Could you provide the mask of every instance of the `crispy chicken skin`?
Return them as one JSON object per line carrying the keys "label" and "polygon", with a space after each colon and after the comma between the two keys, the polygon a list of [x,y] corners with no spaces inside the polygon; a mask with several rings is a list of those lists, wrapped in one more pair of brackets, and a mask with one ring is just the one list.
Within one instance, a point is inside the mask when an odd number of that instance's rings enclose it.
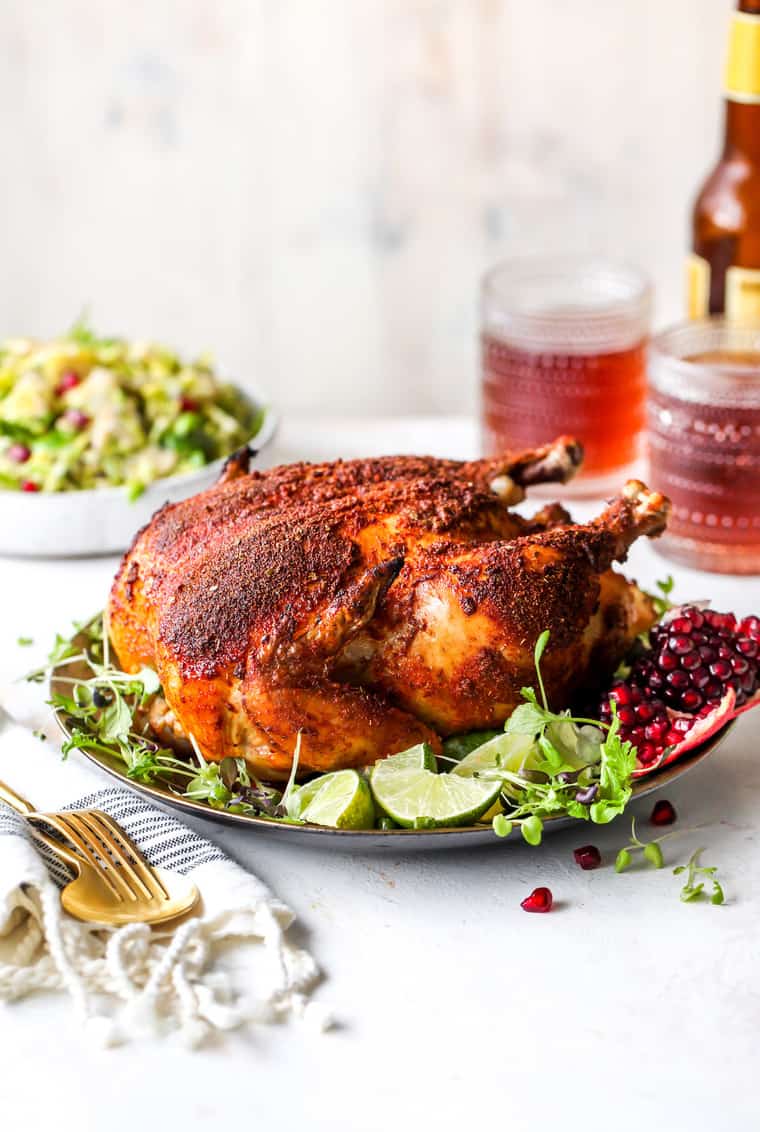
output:
{"label": "crispy chicken skin", "polygon": [[109,606],[110,634],[121,663],[129,672],[150,663],[159,671],[172,724],[168,735],[192,734],[207,759],[242,755],[261,778],[287,778],[298,731],[302,735],[300,770],[306,772],[361,766],[425,739],[438,748],[442,735],[503,723],[520,699],[520,687],[534,681],[532,646],[544,628],[552,630],[542,669],[551,703],[563,707],[578,690],[602,680],[655,615],[650,602],[633,584],[609,569],[639,535],[657,535],[665,526],[669,501],[632,480],[596,521],[575,526],[560,505],[548,505],[530,520],[509,511],[532,483],[568,480],[580,463],[580,447],[567,437],[538,450],[468,463],[412,457],[287,466],[249,474],[244,454],[230,460],[218,485],[194,498],[163,508],[137,536],[114,581]]}

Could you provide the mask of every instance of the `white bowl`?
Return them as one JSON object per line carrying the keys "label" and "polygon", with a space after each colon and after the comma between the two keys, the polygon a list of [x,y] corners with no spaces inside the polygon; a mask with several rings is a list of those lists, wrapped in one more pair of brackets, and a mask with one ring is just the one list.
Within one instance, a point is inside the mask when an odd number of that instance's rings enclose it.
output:
{"label": "white bowl", "polygon": [[[178,501],[204,490],[216,481],[226,458],[221,458],[196,471],[162,478],[155,481],[134,501],[128,500],[125,486],[52,493],[27,493],[0,489],[0,554],[41,557],[60,557],[111,554],[124,551],[136,533],[164,503]],[[274,436],[278,423],[277,413],[267,406],[261,426],[249,443],[252,451],[259,452]],[[265,404],[255,391],[247,391],[256,404]]]}

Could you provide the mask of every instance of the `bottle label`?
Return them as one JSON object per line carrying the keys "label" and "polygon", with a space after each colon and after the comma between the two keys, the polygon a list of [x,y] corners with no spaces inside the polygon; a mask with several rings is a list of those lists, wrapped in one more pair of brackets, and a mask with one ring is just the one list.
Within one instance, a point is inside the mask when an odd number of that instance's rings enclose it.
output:
{"label": "bottle label", "polygon": [[745,324],[760,324],[760,270],[733,266],[726,271],[725,308],[726,317],[733,322]]}
{"label": "bottle label", "polygon": [[729,35],[729,48],[725,74],[724,90],[726,97],[734,101],[749,103],[760,103],[760,15],[739,12],[735,12],[732,17]]}
{"label": "bottle label", "polygon": [[707,260],[696,254],[691,254],[687,257],[686,270],[687,317],[693,320],[707,318],[709,311],[710,273],[710,265]]}

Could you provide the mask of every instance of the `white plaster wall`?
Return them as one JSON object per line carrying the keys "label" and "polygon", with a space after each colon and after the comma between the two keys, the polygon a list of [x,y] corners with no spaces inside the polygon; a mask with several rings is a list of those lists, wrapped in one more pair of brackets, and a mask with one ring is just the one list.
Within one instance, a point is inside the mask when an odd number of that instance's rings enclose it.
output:
{"label": "white plaster wall", "polygon": [[233,372],[265,384],[284,409],[396,413],[465,410],[475,404],[477,288],[482,269],[505,254],[593,249],[639,261],[657,282],[659,321],[680,316],[682,263],[690,198],[717,151],[721,112],[719,90],[729,0],[0,0],[0,257],[0,332],[51,333],[67,325],[86,304],[100,328],[161,337],[188,350],[210,346]]}

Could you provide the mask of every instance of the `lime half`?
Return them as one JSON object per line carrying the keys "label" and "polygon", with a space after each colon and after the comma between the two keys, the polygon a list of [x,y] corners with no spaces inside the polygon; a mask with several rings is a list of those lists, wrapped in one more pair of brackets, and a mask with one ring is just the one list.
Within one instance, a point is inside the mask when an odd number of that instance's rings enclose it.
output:
{"label": "lime half", "polygon": [[395,756],[376,763],[371,773],[371,789],[380,808],[399,825],[406,828],[432,828],[473,824],[496,801],[501,789],[500,783],[471,777],[435,773],[423,767],[398,764]]}
{"label": "lime half", "polygon": [[292,815],[303,821],[340,829],[372,829],[375,823],[375,810],[370,789],[366,780],[356,770],[343,770],[326,774],[306,783],[295,791],[291,811]]}

